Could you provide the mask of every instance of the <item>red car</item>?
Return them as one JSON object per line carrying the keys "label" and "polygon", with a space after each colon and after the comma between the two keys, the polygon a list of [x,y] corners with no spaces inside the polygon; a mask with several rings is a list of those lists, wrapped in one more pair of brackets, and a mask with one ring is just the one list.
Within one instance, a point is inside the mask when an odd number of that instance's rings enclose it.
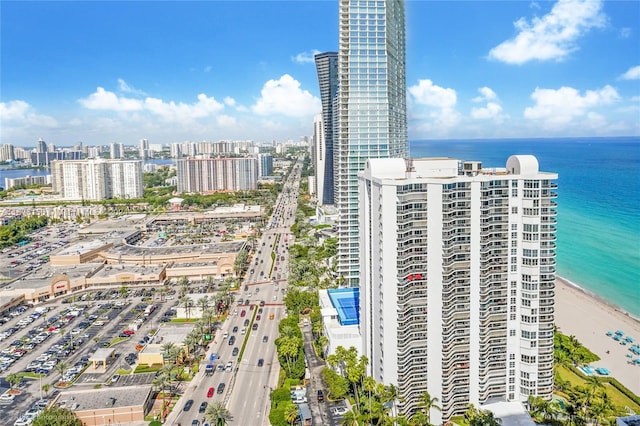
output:
{"label": "red car", "polygon": [[261,315],[257,315],[256,318],[256,320],[260,320],[261,319]]}
{"label": "red car", "polygon": [[213,396],[214,392],[214,388],[212,387],[211,386],[208,390],[207,395],[207,397],[211,398]]}
{"label": "red car", "polygon": [[242,310],[240,316],[243,317],[246,315],[246,311],[244,310]]}
{"label": "red car", "polygon": [[122,332],[122,334],[131,335],[135,334],[135,331],[133,330],[127,329]]}

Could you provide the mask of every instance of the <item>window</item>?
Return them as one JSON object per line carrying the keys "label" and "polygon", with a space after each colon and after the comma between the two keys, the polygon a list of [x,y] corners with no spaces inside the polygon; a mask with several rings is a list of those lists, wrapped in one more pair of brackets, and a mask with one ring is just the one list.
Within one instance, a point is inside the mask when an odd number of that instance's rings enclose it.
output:
{"label": "window", "polygon": [[517,214],[518,212],[518,208],[517,206],[513,206],[511,209],[511,213],[513,214]]}
{"label": "window", "polygon": [[515,336],[516,334],[516,330],[512,329],[509,331],[510,335],[511,336]]}

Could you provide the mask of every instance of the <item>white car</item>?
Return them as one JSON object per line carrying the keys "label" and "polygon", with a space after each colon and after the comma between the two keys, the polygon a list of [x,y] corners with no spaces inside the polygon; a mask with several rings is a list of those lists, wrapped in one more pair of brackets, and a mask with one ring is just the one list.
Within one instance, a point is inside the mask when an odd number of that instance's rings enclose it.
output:
{"label": "white car", "polygon": [[349,411],[347,408],[348,407],[337,407],[333,409],[333,414],[337,416],[341,416],[345,414]]}

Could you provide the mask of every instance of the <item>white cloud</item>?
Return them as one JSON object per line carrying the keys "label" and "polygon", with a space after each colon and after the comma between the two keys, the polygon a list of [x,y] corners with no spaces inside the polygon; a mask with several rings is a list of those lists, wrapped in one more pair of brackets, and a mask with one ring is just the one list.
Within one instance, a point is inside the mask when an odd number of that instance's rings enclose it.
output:
{"label": "white cloud", "polygon": [[28,126],[48,128],[54,128],[58,126],[57,120],[47,115],[37,114],[32,106],[23,100],[14,100],[6,103],[4,102],[0,102],[0,127],[23,126]]}
{"label": "white cloud", "polygon": [[223,101],[226,104],[224,105],[230,106],[232,107],[236,105],[236,100],[233,98],[228,96],[224,98]]}
{"label": "white cloud", "polygon": [[490,88],[485,86],[478,89],[478,90],[481,95],[481,96],[472,99],[473,102],[481,102],[493,100],[497,99],[497,96],[494,91]]}
{"label": "white cloud", "polygon": [[309,91],[301,89],[299,82],[289,75],[285,74],[277,80],[270,80],[265,83],[261,91],[261,96],[252,107],[252,110],[259,115],[279,114],[292,117],[311,117],[316,114],[321,110],[321,103],[319,99],[312,95]]}
{"label": "white cloud", "polygon": [[628,69],[621,77],[620,75],[620,79],[625,80],[636,80],[640,79],[640,65],[638,65]]}
{"label": "white cloud", "polygon": [[313,50],[299,53],[291,58],[292,62],[300,64],[314,63],[315,61],[314,56],[319,53],[322,53],[318,50],[314,49]]}
{"label": "white cloud", "polygon": [[455,107],[457,100],[456,90],[449,88],[444,88],[433,84],[431,80],[428,79],[424,80],[419,80],[418,86],[411,86],[408,91],[413,97],[416,103],[429,106],[443,109]]}
{"label": "white cloud", "polygon": [[471,117],[480,120],[492,120],[497,123],[502,123],[506,117],[502,112],[503,111],[502,107],[499,103],[499,100],[495,92],[490,88],[485,86],[478,89],[480,96],[477,97],[471,100],[476,103],[485,102],[487,104],[483,107],[472,107],[471,112]]}
{"label": "white cloud", "polygon": [[86,98],[79,100],[80,104],[86,108],[94,110],[130,111],[137,111],[143,109],[143,102],[136,99],[121,97],[112,92],[108,91],[101,87],[97,87],[96,91]]}
{"label": "white cloud", "polygon": [[594,112],[589,109],[614,103],[621,98],[614,87],[607,85],[598,90],[587,90],[583,96],[576,89],[569,87],[562,87],[556,90],[536,88],[530,97],[535,101],[535,105],[524,110],[524,117],[528,119],[541,122],[548,127],[561,127],[570,124],[577,117],[593,115]]}
{"label": "white cloud", "polygon": [[161,99],[149,97],[142,100],[127,98],[106,90],[99,86],[94,93],[79,101],[85,108],[93,110],[104,110],[118,112],[147,112],[160,117],[164,120],[176,122],[191,122],[196,119],[215,115],[223,109],[224,105],[215,99],[204,94],[198,94],[196,103],[190,104],[186,104],[181,102],[177,103],[173,101],[166,102]]}
{"label": "white cloud", "polygon": [[213,67],[209,65],[204,68],[204,72],[207,73],[211,72],[213,68]]}
{"label": "white cloud", "polygon": [[120,92],[124,93],[128,93],[140,96],[147,96],[147,94],[143,91],[135,88],[126,83],[127,82],[123,79],[120,78],[117,80],[118,82]]}
{"label": "white cloud", "polygon": [[417,85],[409,87],[408,91],[415,106],[416,111],[413,112],[415,119],[420,122],[416,127],[421,131],[442,134],[446,133],[447,129],[456,126],[460,121],[460,115],[455,109],[457,101],[457,95],[455,90],[450,88],[445,88],[435,85],[430,79],[419,80]]}
{"label": "white cloud", "polygon": [[578,49],[575,41],[592,28],[603,27],[606,23],[607,17],[602,11],[602,0],[559,0],[548,14],[540,18],[536,17],[529,23],[525,18],[521,18],[513,24],[519,32],[514,38],[503,42],[490,50],[489,57],[510,64],[522,64],[534,60],[562,60],[570,53]]}

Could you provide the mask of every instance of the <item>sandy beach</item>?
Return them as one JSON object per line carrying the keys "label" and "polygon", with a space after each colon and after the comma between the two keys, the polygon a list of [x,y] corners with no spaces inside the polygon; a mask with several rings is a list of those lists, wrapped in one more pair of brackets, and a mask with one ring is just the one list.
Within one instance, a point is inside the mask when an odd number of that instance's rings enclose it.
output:
{"label": "sandy beach", "polygon": [[625,334],[634,338],[636,343],[640,342],[640,322],[614,307],[563,280],[558,277],[556,285],[555,321],[557,326],[563,334],[573,335],[585,346],[599,356],[601,360],[590,364],[594,367],[604,367],[610,370],[611,375],[636,394],[640,394],[640,365],[633,365],[628,363],[629,345],[622,345],[606,335],[607,331],[623,330]]}

